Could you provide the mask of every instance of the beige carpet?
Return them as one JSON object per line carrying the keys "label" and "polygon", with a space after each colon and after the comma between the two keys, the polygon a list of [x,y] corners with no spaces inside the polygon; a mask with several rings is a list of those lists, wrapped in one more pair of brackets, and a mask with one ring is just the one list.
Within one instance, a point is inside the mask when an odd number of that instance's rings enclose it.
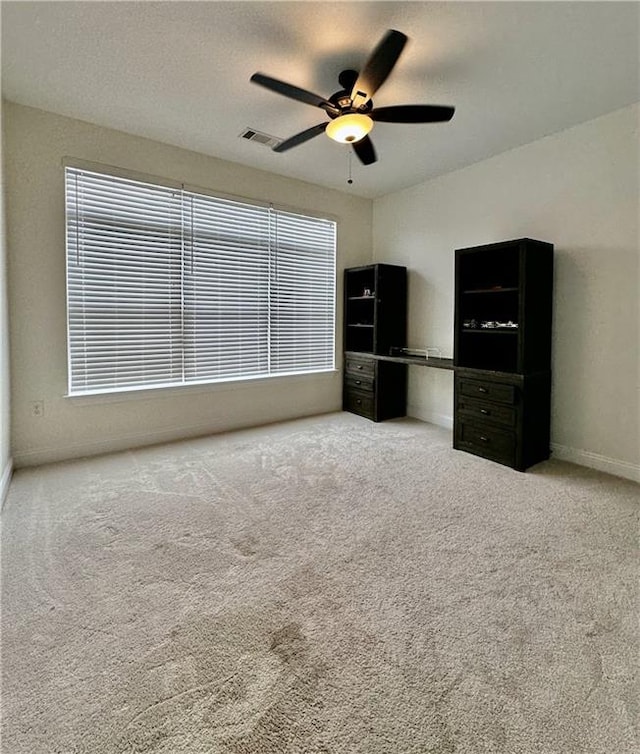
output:
{"label": "beige carpet", "polygon": [[640,751],[637,733],[638,583],[639,485],[553,460],[523,474],[451,449],[448,431],[409,419],[376,424],[352,415],[339,413],[269,427],[16,472],[2,516],[2,754],[279,754],[630,754]]}

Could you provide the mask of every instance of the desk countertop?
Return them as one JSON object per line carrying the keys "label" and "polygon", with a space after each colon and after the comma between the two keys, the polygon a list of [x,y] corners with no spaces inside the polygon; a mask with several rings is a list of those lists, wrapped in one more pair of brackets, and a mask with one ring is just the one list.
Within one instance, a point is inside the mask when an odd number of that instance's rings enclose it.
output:
{"label": "desk countertop", "polygon": [[346,351],[346,355],[359,356],[365,355],[369,358],[376,360],[414,365],[450,370],[454,370],[453,359],[438,357],[406,356],[390,356],[375,354],[350,351]]}

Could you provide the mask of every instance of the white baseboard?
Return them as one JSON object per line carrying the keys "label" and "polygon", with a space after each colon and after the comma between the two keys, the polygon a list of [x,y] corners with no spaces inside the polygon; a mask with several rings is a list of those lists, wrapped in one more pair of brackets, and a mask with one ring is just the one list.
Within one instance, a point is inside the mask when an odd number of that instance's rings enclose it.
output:
{"label": "white baseboard", "polygon": [[407,409],[407,416],[448,429],[453,429],[453,416],[442,414],[426,411],[419,406],[414,404],[408,404]]}
{"label": "white baseboard", "polygon": [[[559,460],[563,460],[637,482],[640,482],[640,465],[608,457],[589,451],[574,448],[551,442],[552,457]],[[414,418],[448,429],[453,429],[453,417],[448,415],[440,414],[426,411],[417,405],[409,404],[407,408],[407,415]]]}
{"label": "white baseboard", "polygon": [[79,443],[70,443],[53,447],[45,447],[35,450],[15,453],[14,461],[17,468],[35,466],[86,457],[124,451],[135,448],[175,441],[215,432],[209,425],[203,425],[199,427],[172,429],[162,431],[158,430],[147,433],[139,433],[125,434],[101,440]]}
{"label": "white baseboard", "polygon": [[12,458],[8,458],[6,465],[0,478],[0,511],[4,505],[7,495],[13,471],[13,463]]}
{"label": "white baseboard", "polygon": [[131,449],[190,439],[284,421],[327,413],[338,408],[327,408],[311,407],[309,413],[292,412],[291,415],[267,416],[256,418],[255,410],[248,406],[246,414],[242,416],[235,413],[232,419],[225,416],[219,416],[217,421],[200,424],[139,433],[123,434],[106,439],[80,443],[71,443],[54,447],[22,452],[14,452],[13,461],[16,468],[33,466],[117,452],[123,452]]}
{"label": "white baseboard", "polygon": [[640,483],[640,465],[618,460],[585,450],[573,448],[551,442],[552,458],[566,461],[624,478]]}

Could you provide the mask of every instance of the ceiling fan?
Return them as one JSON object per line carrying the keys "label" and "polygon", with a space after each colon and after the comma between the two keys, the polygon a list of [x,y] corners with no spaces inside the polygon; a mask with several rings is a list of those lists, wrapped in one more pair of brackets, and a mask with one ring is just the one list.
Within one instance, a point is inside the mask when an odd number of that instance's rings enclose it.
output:
{"label": "ceiling fan", "polygon": [[406,35],[396,30],[388,30],[373,51],[360,72],[348,69],[341,72],[337,80],[343,88],[326,99],[306,90],[257,72],[250,77],[252,82],[295,100],[323,109],[330,118],[328,122],[320,123],[285,140],[273,147],[274,152],[284,152],[307,141],[323,132],[337,142],[351,144],[360,161],[366,166],[375,162],[378,158],[369,135],[375,121],[394,123],[425,123],[449,121],[453,116],[455,108],[447,106],[411,104],[374,108],[372,97],[392,71],[408,39]]}

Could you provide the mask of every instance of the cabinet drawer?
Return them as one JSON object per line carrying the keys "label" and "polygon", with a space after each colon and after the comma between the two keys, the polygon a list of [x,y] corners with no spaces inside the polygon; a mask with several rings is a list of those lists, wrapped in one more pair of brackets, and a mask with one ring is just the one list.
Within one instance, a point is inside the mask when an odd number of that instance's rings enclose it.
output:
{"label": "cabinet drawer", "polygon": [[359,414],[370,419],[375,419],[375,405],[373,395],[353,390],[345,390],[344,397],[344,410]]}
{"label": "cabinet drawer", "polygon": [[478,398],[482,398],[507,404],[515,404],[515,386],[503,383],[499,383],[461,378],[458,384],[460,395],[468,397]]}
{"label": "cabinet drawer", "polygon": [[516,438],[514,433],[504,429],[486,424],[472,423],[459,418],[456,424],[456,445],[460,448],[507,465],[511,466],[515,463],[516,449]]}
{"label": "cabinet drawer", "polygon": [[459,415],[464,418],[471,420],[494,423],[510,427],[514,427],[516,423],[516,409],[510,406],[504,405],[462,397],[458,399],[457,408]]}
{"label": "cabinet drawer", "polygon": [[369,392],[373,392],[374,386],[374,378],[365,374],[354,374],[350,372],[345,375],[344,383],[346,388]]}
{"label": "cabinet drawer", "polygon": [[345,373],[364,375],[374,378],[375,370],[375,360],[366,358],[367,357],[345,356]]}

